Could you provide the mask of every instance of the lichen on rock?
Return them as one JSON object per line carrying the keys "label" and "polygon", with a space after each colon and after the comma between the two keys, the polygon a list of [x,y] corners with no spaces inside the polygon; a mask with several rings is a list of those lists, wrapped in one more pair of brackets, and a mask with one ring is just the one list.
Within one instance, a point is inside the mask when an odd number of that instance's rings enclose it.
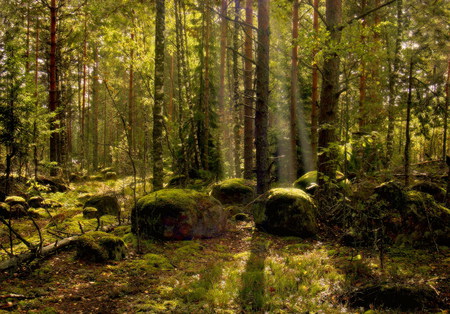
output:
{"label": "lichen on rock", "polygon": [[216,184],[212,187],[211,195],[218,200],[223,204],[237,204],[244,205],[248,203],[254,199],[255,195],[254,186],[254,182],[238,178],[233,178],[220,182]]}

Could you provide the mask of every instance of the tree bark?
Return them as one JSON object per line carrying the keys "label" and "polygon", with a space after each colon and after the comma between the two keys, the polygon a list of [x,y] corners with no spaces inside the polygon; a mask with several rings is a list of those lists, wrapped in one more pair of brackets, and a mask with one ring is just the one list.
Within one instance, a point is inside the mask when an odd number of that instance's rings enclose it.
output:
{"label": "tree bark", "polygon": [[289,180],[294,182],[297,178],[298,167],[297,144],[298,140],[297,136],[298,132],[297,122],[298,84],[298,38],[299,10],[299,4],[298,0],[294,0],[292,15],[292,43],[291,68],[291,79],[290,102],[290,159]]}
{"label": "tree bark", "polygon": [[81,150],[82,155],[81,160],[81,164],[84,169],[84,165],[85,166],[87,146],[86,135],[85,116],[86,118],[86,95],[87,73],[87,14],[85,14],[84,21],[84,31],[83,54],[83,78],[82,97],[81,120],[81,143],[82,141]]}
{"label": "tree bark", "polygon": [[252,49],[253,39],[252,29],[253,21],[253,0],[246,0],[246,25],[244,28],[245,36],[244,51],[245,49],[244,70],[244,144],[244,179],[250,180],[253,179],[254,139],[254,122],[253,115],[254,117],[253,86],[253,70],[252,66],[253,54],[253,47]]}
{"label": "tree bark", "polygon": [[155,83],[155,90],[153,116],[153,124],[154,122],[153,131],[153,190],[158,190],[163,188],[163,161],[162,157],[163,143],[163,122],[162,111],[164,100],[164,62],[165,40],[165,0],[156,0],[156,19],[155,42],[155,75],[154,79]]}
{"label": "tree bark", "polygon": [[409,187],[410,175],[410,140],[411,142],[410,133],[411,110],[412,104],[412,90],[413,74],[412,76],[413,70],[413,64],[412,60],[410,61],[409,74],[408,93],[407,106],[406,123],[405,134],[405,138],[404,161],[405,183],[405,187]]}
{"label": "tree bark", "polygon": [[[324,186],[327,178],[331,179],[335,179],[336,169],[336,162],[337,154],[335,145],[337,140],[336,130],[339,92],[340,58],[335,52],[327,52],[324,57],[323,74],[319,120],[320,129],[319,134],[319,150],[320,154],[318,160],[318,177],[319,185]],[[339,28],[341,23],[342,13],[342,5],[341,0],[326,0],[326,22],[330,35],[328,45],[336,46],[340,41],[341,35]]]}
{"label": "tree bark", "polygon": [[[319,99],[318,90],[318,78],[319,80],[318,71],[318,64],[314,61],[312,72],[312,94],[311,125],[311,144],[313,159],[313,164],[316,165],[317,163],[318,139],[318,103]],[[317,38],[319,30],[318,12],[319,6],[319,0],[314,0],[313,26],[316,38]],[[313,51],[313,58],[314,60],[317,53],[317,47]]]}
{"label": "tree bark", "polygon": [[256,157],[257,194],[264,194],[269,188],[269,162],[268,129],[268,111],[269,89],[269,49],[270,45],[269,8],[269,0],[258,0],[258,44],[257,53],[256,76],[256,109],[255,122],[256,128],[255,135]]}
{"label": "tree bark", "polygon": [[92,98],[92,132],[91,130],[92,136],[92,166],[95,172],[98,168],[98,141],[99,143],[98,134],[98,126],[99,104],[99,81],[98,83],[99,75],[99,71],[98,66],[99,68],[98,50],[95,44],[94,46],[93,51],[94,66],[93,69]]}
{"label": "tree bark", "polygon": [[386,142],[386,164],[389,165],[391,161],[393,153],[393,141],[395,125],[395,112],[396,84],[398,80],[398,70],[400,61],[399,56],[401,48],[401,43],[403,27],[402,8],[402,0],[397,0],[397,31],[392,65],[389,69],[389,77],[388,81],[389,89],[388,117],[388,126]]}
{"label": "tree bark", "polygon": [[450,58],[448,61],[448,67],[446,85],[446,97],[444,111],[444,130],[443,139],[442,156],[442,160],[446,160],[447,152],[447,147],[448,127],[448,113],[449,109],[450,93]]}
{"label": "tree bark", "polygon": [[[59,106],[58,101],[57,71],[57,14],[58,8],[55,0],[51,0],[50,11],[50,55],[49,78],[50,82],[49,87],[49,108],[50,112],[55,114]],[[56,115],[50,119],[50,129],[51,133],[50,138],[50,161],[57,163],[61,160],[59,157],[60,153],[58,127]],[[57,169],[54,167],[51,168],[51,175],[57,175]]]}
{"label": "tree bark", "polygon": [[134,138],[134,100],[134,33],[132,33],[131,36],[132,47],[130,53],[130,59],[129,78],[128,101],[128,133],[129,131],[128,142],[129,148],[132,154],[134,151],[134,147],[135,143]]}
{"label": "tree bark", "polygon": [[232,69],[233,75],[233,106],[234,110],[233,115],[234,125],[233,129],[234,143],[234,167],[235,177],[237,178],[241,177],[241,137],[240,139],[241,124],[240,120],[241,114],[240,102],[239,87],[238,52],[239,48],[239,20],[240,2],[239,0],[235,0],[235,19],[233,37],[233,65]]}

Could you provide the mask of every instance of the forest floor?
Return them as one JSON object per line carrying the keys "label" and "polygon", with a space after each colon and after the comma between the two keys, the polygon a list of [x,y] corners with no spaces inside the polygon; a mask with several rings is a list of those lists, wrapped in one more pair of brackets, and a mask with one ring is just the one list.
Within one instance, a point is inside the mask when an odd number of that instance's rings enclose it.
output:
{"label": "forest floor", "polygon": [[[388,284],[414,288],[425,287],[434,291],[440,297],[435,304],[430,304],[421,311],[448,313],[450,296],[450,249],[441,246],[439,254],[435,249],[417,249],[393,247],[386,249],[382,270],[378,252],[370,248],[356,248],[341,246],[332,239],[320,238],[307,240],[293,237],[280,237],[267,234],[256,230],[252,221],[236,222],[230,220],[230,229],[219,238],[174,242],[142,241],[142,251],[139,255],[136,250],[137,239],[131,234],[129,226],[116,227],[112,233],[123,238],[127,245],[128,254],[124,260],[105,263],[89,263],[75,259],[75,250],[65,250],[44,260],[37,261],[13,273],[0,273],[0,313],[4,312],[73,313],[247,313],[256,312],[285,313],[318,312],[324,313],[361,312],[372,309],[376,312],[390,312],[373,304],[354,303],[354,291]],[[63,207],[54,209],[51,219],[43,214],[35,221],[41,226],[48,243],[55,240],[48,231],[73,233],[80,232],[78,222],[82,223],[85,231],[95,229],[96,221],[82,218],[82,209],[76,199],[86,193],[123,189],[124,182],[109,181],[72,185],[70,192],[49,194],[45,196],[61,203]],[[15,227],[31,239],[36,240],[30,221],[24,218],[15,222]],[[0,243],[8,243],[5,229],[0,229]],[[114,223],[115,217],[104,217],[104,224]]]}

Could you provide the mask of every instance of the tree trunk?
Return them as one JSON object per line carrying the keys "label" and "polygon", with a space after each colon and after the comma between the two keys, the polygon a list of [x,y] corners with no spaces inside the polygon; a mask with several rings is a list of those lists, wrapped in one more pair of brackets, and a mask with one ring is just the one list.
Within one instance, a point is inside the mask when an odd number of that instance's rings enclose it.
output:
{"label": "tree trunk", "polygon": [[[58,8],[55,0],[51,0],[50,12],[51,16],[50,27],[50,55],[49,78],[50,82],[49,89],[49,109],[51,113],[56,113],[58,106],[58,97],[57,74],[57,57],[56,53],[57,47],[57,12]],[[50,119],[50,129],[51,133],[50,138],[50,161],[57,163],[59,162],[59,143],[60,145],[58,130],[57,132],[58,126],[56,116],[55,116]],[[51,171],[51,175],[57,175],[57,168],[52,166]]]}
{"label": "tree trunk", "polygon": [[134,33],[132,33],[131,36],[132,47],[130,53],[130,59],[129,78],[128,101],[128,130],[129,134],[128,139],[128,143],[130,151],[133,155],[135,142],[134,139],[135,134],[134,129]]}
{"label": "tree trunk", "polygon": [[82,155],[81,160],[82,169],[85,165],[87,148],[86,133],[85,116],[86,118],[86,94],[87,72],[87,14],[85,14],[84,25],[84,31],[83,54],[83,77],[82,98],[81,121],[81,143],[82,141],[81,150]]}
{"label": "tree trunk", "polygon": [[165,37],[164,33],[165,29],[165,0],[156,0],[156,14],[155,47],[155,74],[154,78],[155,90],[153,116],[153,124],[154,122],[153,131],[153,190],[160,190],[163,186],[163,161],[162,157],[163,143],[163,122],[162,111],[164,100],[164,61],[165,41]]}
{"label": "tree trunk", "polygon": [[[40,27],[39,18],[36,18],[36,32],[35,55],[35,73],[34,77],[35,91],[35,104],[36,116],[39,109],[39,87],[38,83],[39,73],[39,45],[40,41],[39,34]],[[33,128],[33,144],[34,142],[33,151],[34,175],[36,181],[38,177],[38,137],[37,120],[36,122],[37,117],[34,117]]]}
{"label": "tree trunk", "polygon": [[241,114],[239,88],[238,55],[239,43],[238,39],[239,35],[239,20],[240,2],[239,0],[235,0],[235,19],[233,37],[233,66],[232,70],[233,74],[233,106],[234,110],[233,115],[234,125],[233,129],[234,143],[234,167],[235,177],[237,178],[241,177],[241,137],[240,139],[241,124],[240,120]]}
{"label": "tree trunk", "polygon": [[268,110],[269,88],[269,47],[270,43],[269,10],[269,0],[258,0],[258,44],[257,53],[256,76],[256,107],[255,124],[257,126],[255,133],[256,159],[257,193],[262,194],[266,192],[269,188],[269,157],[268,134]]}
{"label": "tree trunk", "polygon": [[288,162],[290,174],[288,179],[294,182],[297,178],[298,167],[297,144],[298,139],[297,138],[298,131],[297,126],[297,105],[298,101],[297,97],[298,91],[298,38],[299,10],[299,4],[298,0],[294,0],[292,15],[292,43],[291,68],[291,79],[290,102],[290,161]]}
{"label": "tree trunk", "polygon": [[409,187],[410,167],[410,140],[411,142],[410,133],[411,110],[412,102],[412,89],[413,75],[412,77],[413,69],[413,64],[412,60],[410,61],[409,74],[408,93],[407,106],[406,123],[405,134],[405,138],[404,161],[405,183],[405,187]]}
{"label": "tree trunk", "polygon": [[443,138],[442,157],[442,161],[446,160],[447,152],[447,147],[448,127],[448,112],[449,108],[450,92],[450,58],[448,61],[448,68],[446,84],[446,97],[444,111],[444,131]]}
{"label": "tree trunk", "polygon": [[[312,91],[311,128],[311,146],[313,158],[313,163],[316,167],[317,161],[318,139],[318,103],[319,99],[318,94],[318,64],[314,61],[312,72]],[[318,15],[317,11],[319,8],[319,0],[314,0],[313,26],[316,38],[317,38],[319,30],[319,26]],[[315,59],[317,52],[317,47],[313,51],[313,59]]]}
{"label": "tree trunk", "polygon": [[[318,160],[319,185],[324,186],[326,178],[335,179],[337,154],[335,146],[337,139],[336,130],[339,90],[340,58],[335,52],[327,52],[324,57],[323,74],[319,120],[320,129],[319,134],[319,146],[320,154]],[[339,28],[341,22],[342,6],[341,0],[326,0],[326,19],[327,25],[330,35],[328,45],[336,46],[339,43],[341,35]]]}
{"label": "tree trunk", "polygon": [[253,164],[254,134],[254,122],[253,115],[254,117],[253,98],[253,71],[252,67],[253,53],[253,46],[252,48],[253,40],[252,28],[253,22],[253,0],[246,0],[246,25],[244,28],[245,36],[244,51],[245,49],[244,68],[244,135],[244,179],[250,180],[253,179]]}
{"label": "tree trunk", "polygon": [[[366,71],[366,66],[365,55],[361,57],[361,66],[359,82],[359,103],[358,120],[359,132],[363,132],[365,128],[366,122],[366,78],[367,80]],[[361,24],[361,41],[364,46],[366,43],[366,38],[364,34],[367,23],[364,17]],[[366,4],[366,0],[361,0],[361,14],[365,14]]]}
{"label": "tree trunk", "polygon": [[205,50],[204,65],[204,80],[203,107],[202,109],[205,115],[205,118],[203,134],[203,158],[202,156],[204,170],[209,170],[209,152],[210,114],[209,109],[210,111],[209,101],[210,103],[210,69],[209,65],[210,61],[210,42],[211,20],[210,14],[209,1],[207,0],[205,3],[205,27],[204,46]]}
{"label": "tree trunk", "polygon": [[94,171],[98,169],[98,126],[99,104],[99,83],[98,81],[99,77],[99,73],[98,66],[99,68],[98,50],[95,44],[93,50],[94,67],[93,68],[92,98],[92,132],[91,130],[92,136],[92,164]]}
{"label": "tree trunk", "polygon": [[400,61],[399,56],[401,48],[402,34],[403,29],[402,8],[402,0],[397,0],[397,30],[394,54],[393,59],[392,66],[389,67],[389,83],[388,81],[389,89],[388,118],[388,126],[386,142],[386,164],[389,165],[391,161],[393,153],[393,141],[395,125],[395,110],[396,86],[398,75],[398,70]]}

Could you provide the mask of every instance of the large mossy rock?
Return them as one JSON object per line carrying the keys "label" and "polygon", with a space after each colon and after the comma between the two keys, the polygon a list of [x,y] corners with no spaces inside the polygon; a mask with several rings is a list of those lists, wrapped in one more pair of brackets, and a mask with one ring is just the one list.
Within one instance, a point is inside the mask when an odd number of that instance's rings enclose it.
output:
{"label": "large mossy rock", "polygon": [[229,205],[234,204],[239,205],[243,205],[247,204],[253,200],[255,196],[254,185],[252,181],[245,180],[243,179],[236,178],[232,179],[229,179],[216,184],[212,187],[211,195],[218,200],[223,204]]}
{"label": "large mossy rock", "polygon": [[269,191],[267,197],[257,205],[262,212],[255,216],[256,223],[258,227],[270,233],[285,236],[294,236],[305,237],[314,236],[317,232],[317,226],[316,217],[317,211],[313,199],[305,192],[299,189],[293,188],[277,188]]}
{"label": "large mossy rock", "polygon": [[69,189],[65,183],[61,178],[57,177],[39,177],[37,181],[40,184],[47,187],[50,191],[54,193],[59,192],[65,192]]}
{"label": "large mossy rock", "polygon": [[76,258],[92,262],[102,262],[110,260],[120,260],[126,257],[126,247],[124,241],[120,238],[110,234],[96,231],[85,234],[79,237],[76,242],[77,253],[76,254]]}
{"label": "large mossy rock", "polygon": [[437,184],[436,183],[423,181],[416,184],[411,187],[411,190],[423,192],[433,196],[436,201],[441,203],[445,203],[446,193],[446,191]]}
{"label": "large mossy rock", "polygon": [[184,240],[196,238],[209,238],[217,236],[225,231],[227,218],[226,212],[218,201],[208,195],[193,190],[181,189],[164,189],[152,193],[138,200],[136,207],[132,210],[132,229],[133,233],[137,234],[138,228],[141,235],[145,238],[153,237],[171,240]]}
{"label": "large mossy rock", "polygon": [[400,184],[394,181],[390,181],[382,184],[376,187],[374,191],[374,197],[377,203],[378,202],[380,206],[385,207],[396,210],[402,212],[406,206],[407,197],[405,191]]}
{"label": "large mossy rock", "polygon": [[88,198],[83,208],[92,207],[97,209],[99,216],[108,215],[120,216],[120,206],[118,202],[117,197],[113,195],[98,195]]}
{"label": "large mossy rock", "polygon": [[[308,192],[310,194],[314,194],[314,192],[318,186],[317,171],[315,170],[306,173],[294,182],[293,185],[296,188],[301,189],[304,191]],[[349,190],[350,184],[349,180],[348,180],[344,178],[344,174],[338,171],[336,171],[336,179],[338,183],[338,186],[343,189]]]}

